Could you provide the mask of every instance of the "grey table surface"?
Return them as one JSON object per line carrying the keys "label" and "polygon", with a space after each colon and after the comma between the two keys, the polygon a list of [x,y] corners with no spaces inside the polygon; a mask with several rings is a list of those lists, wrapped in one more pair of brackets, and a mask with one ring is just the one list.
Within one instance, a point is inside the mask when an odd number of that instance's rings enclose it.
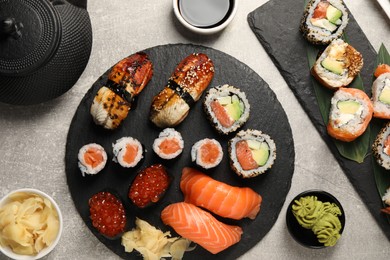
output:
{"label": "grey table surface", "polygon": [[[101,0],[87,2],[93,29],[93,46],[89,63],[77,83],[67,93],[56,99],[42,104],[26,107],[0,104],[0,197],[15,189],[28,187],[40,189],[54,197],[61,207],[64,218],[64,228],[62,237],[56,249],[44,259],[118,259],[118,257],[97,240],[84,223],[74,207],[66,181],[64,161],[66,139],[71,120],[81,99],[98,77],[117,61],[134,52],[158,45],[173,43],[189,43],[200,44],[220,50],[231,55],[251,67],[268,83],[277,96],[287,114],[293,133],[296,153],[295,162],[295,170],[290,191],[278,219],[268,234],[253,248],[240,259],[330,259],[387,259],[390,255],[390,243],[378,226],[324,143],[278,71],[249,27],[247,20],[247,14],[268,1],[265,0],[240,0],[236,16],[230,25],[220,34],[211,36],[201,36],[188,32],[174,17],[171,0],[134,1],[130,0]],[[342,237],[336,247],[318,250],[307,249],[297,244],[288,233],[285,222],[286,206],[293,197],[302,191],[317,188],[326,190],[336,196],[342,204],[347,214],[347,223]],[[390,49],[390,21],[376,1],[358,0],[344,0],[376,51],[382,42]],[[0,259],[6,259],[4,255],[0,255]]]}

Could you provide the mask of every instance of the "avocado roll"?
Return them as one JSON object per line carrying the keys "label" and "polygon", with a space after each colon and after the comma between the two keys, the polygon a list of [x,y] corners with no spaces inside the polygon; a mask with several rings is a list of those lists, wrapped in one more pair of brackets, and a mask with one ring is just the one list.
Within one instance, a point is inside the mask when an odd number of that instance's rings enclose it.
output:
{"label": "avocado roll", "polygon": [[390,73],[384,73],[379,76],[373,83],[372,90],[372,96],[374,113],[374,117],[386,119],[390,119]]}
{"label": "avocado roll", "polygon": [[341,37],[346,26],[348,22],[348,14],[345,6],[342,0],[311,0],[306,7],[304,14],[301,20],[300,30],[303,34],[306,39],[313,44],[320,45],[328,45],[332,41]]}
{"label": "avocado roll", "polygon": [[237,88],[226,84],[225,85],[219,86],[212,88],[207,92],[203,105],[204,110],[209,120],[213,126],[219,133],[224,134],[228,134],[237,130],[248,120],[250,111],[250,106],[248,101],[244,92]]}
{"label": "avocado roll", "polygon": [[388,170],[390,170],[390,122],[388,122],[381,130],[378,134],[372,146],[373,153],[376,160],[379,165]]}
{"label": "avocado roll", "polygon": [[311,74],[324,86],[330,89],[336,90],[339,88],[348,86],[359,73],[363,65],[363,59],[361,54],[357,50],[347,43],[340,39],[337,39],[328,46],[316,61],[311,70]]}
{"label": "avocado roll", "polygon": [[230,165],[233,171],[243,178],[250,178],[262,174],[271,168],[276,158],[276,145],[269,135],[268,135],[258,130],[247,129],[249,130],[242,130],[233,138],[229,141],[228,146],[230,162]]}
{"label": "avocado roll", "polygon": [[372,118],[373,108],[371,101],[365,92],[361,90],[352,88],[341,88],[335,92],[331,100],[331,106],[327,128],[328,134],[336,139],[347,142],[351,142],[363,134]]}

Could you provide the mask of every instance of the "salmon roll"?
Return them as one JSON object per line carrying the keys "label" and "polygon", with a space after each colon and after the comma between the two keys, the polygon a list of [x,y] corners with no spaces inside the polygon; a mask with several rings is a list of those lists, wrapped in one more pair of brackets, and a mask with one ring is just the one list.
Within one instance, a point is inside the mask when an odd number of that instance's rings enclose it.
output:
{"label": "salmon roll", "polygon": [[390,72],[386,73],[384,73],[380,75],[379,76],[373,83],[372,90],[372,96],[374,113],[373,116],[377,118],[390,119]]}
{"label": "salmon roll", "polygon": [[248,101],[244,92],[241,91],[237,88],[226,84],[224,85],[215,87],[209,90],[206,95],[203,105],[204,110],[209,120],[213,126],[219,133],[224,134],[228,134],[237,130],[248,120],[250,111],[250,106]]}
{"label": "salmon roll", "polygon": [[232,139],[228,142],[229,150],[230,165],[233,171],[243,178],[250,178],[262,174],[272,167],[276,158],[276,147],[275,143],[270,136],[258,130],[247,129],[249,130],[242,130]]}
{"label": "salmon roll", "polygon": [[311,70],[311,74],[324,86],[335,91],[339,88],[348,86],[359,73],[363,66],[363,57],[357,50],[347,43],[340,39],[339,39],[332,42],[324,51],[317,60]]}
{"label": "salmon roll", "polygon": [[87,144],[80,148],[78,155],[78,165],[83,177],[86,175],[84,174],[90,175],[94,175],[98,173],[105,167],[107,160],[107,155],[104,148],[100,145],[95,143],[89,143],[91,144]]}
{"label": "salmon roll", "polygon": [[222,147],[218,141],[214,139],[205,138],[197,142],[192,146],[191,153],[191,157],[193,162],[205,169],[213,168],[217,166],[221,161],[223,157],[223,152]]}
{"label": "salmon roll", "polygon": [[373,108],[371,101],[365,92],[361,90],[352,88],[340,88],[333,96],[331,100],[331,106],[327,128],[327,131],[329,135],[336,139],[347,142],[351,142],[363,134],[372,118]]}
{"label": "salmon roll", "polygon": [[345,28],[348,23],[348,13],[344,4],[342,0],[311,0],[307,5],[302,18],[300,26],[300,30],[305,38],[311,43],[317,45],[328,45],[332,41],[341,37]]}
{"label": "salmon roll", "polygon": [[378,134],[372,146],[373,153],[376,160],[379,165],[388,170],[390,170],[390,122],[388,122],[381,130]]}
{"label": "salmon roll", "polygon": [[184,142],[182,137],[180,133],[174,129],[172,128],[166,128],[160,133],[158,138],[156,138],[153,144],[153,149],[154,151],[160,158],[165,159],[173,159],[180,155],[182,152],[184,148]]}
{"label": "salmon roll", "polygon": [[130,137],[123,137],[119,139],[118,139],[114,145],[113,143],[113,155],[114,153],[113,161],[120,164],[122,167],[129,168],[135,167],[141,160],[143,157],[143,149],[142,145],[137,139]]}

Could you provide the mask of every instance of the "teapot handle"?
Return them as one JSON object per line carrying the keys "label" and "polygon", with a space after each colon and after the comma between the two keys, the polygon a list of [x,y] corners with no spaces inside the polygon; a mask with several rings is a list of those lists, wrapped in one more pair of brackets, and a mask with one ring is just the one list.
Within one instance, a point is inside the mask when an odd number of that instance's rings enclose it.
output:
{"label": "teapot handle", "polygon": [[87,0],[50,0],[50,1],[53,5],[53,6],[66,4],[69,3],[75,6],[85,9],[87,8]]}

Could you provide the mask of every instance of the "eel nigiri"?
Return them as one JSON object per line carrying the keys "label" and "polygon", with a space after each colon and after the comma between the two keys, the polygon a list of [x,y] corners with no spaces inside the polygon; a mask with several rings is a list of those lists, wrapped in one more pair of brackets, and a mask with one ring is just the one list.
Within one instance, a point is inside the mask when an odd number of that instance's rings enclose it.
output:
{"label": "eel nigiri", "polygon": [[209,213],[191,204],[183,202],[180,202],[169,205],[165,208],[163,210],[161,214],[161,218],[164,224],[171,226],[179,235],[192,241],[198,244],[213,254],[216,254],[222,251],[240,241],[243,232],[241,228],[242,227],[229,225],[223,223],[219,221]]}
{"label": "eel nigiri", "polygon": [[95,123],[102,126],[107,129],[116,129],[127,116],[135,97],[138,96],[151,79],[153,74],[153,65],[146,53],[138,52],[123,59],[113,66],[109,74],[106,84],[99,89],[92,103],[90,111],[91,114]]}
{"label": "eel nigiri", "polygon": [[207,175],[192,168],[187,167],[182,170],[182,173],[180,187],[184,195],[184,201],[209,210],[222,217],[234,219],[238,220],[247,217],[254,220],[260,210],[260,206],[263,198],[257,193],[248,187],[234,187],[219,181],[213,179]]}
{"label": "eel nigiri", "polygon": [[192,104],[199,100],[203,92],[208,86],[212,79],[214,74],[214,66],[212,60],[209,59],[207,55],[200,53],[196,53],[188,56],[180,62],[169,79],[167,84],[163,90],[153,98],[150,113],[150,120],[157,126],[161,128],[172,127],[176,126],[184,120],[188,114]]}

